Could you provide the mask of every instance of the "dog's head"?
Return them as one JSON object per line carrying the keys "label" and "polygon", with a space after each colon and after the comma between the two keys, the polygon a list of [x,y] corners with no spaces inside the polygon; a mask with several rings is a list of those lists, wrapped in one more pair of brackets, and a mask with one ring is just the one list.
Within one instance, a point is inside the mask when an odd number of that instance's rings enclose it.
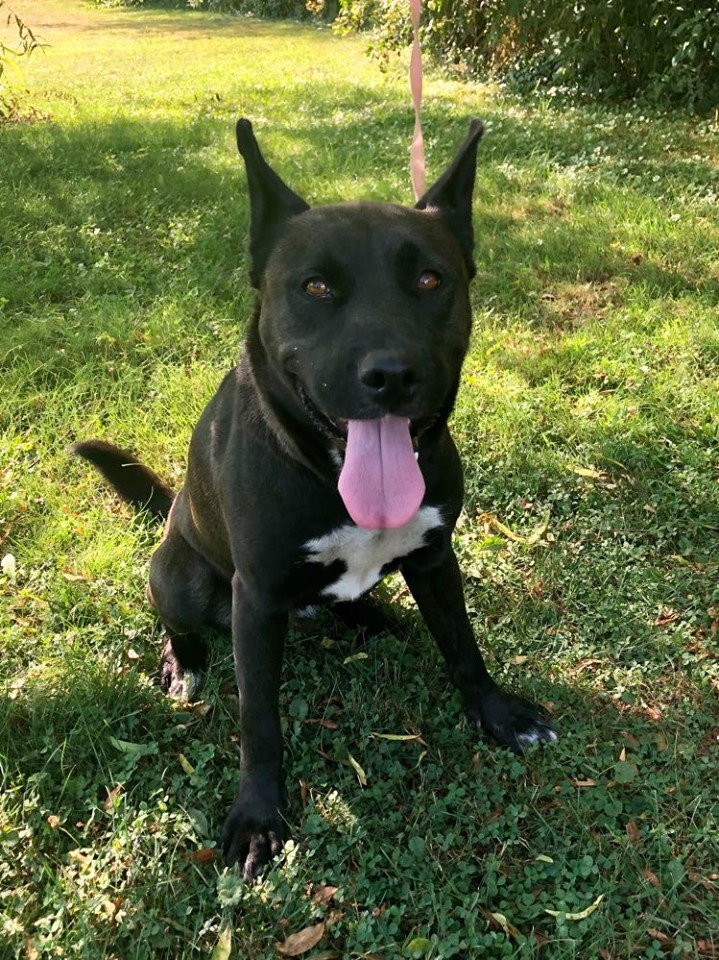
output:
{"label": "dog's head", "polygon": [[413,208],[377,203],[348,203],[312,208],[286,185],[265,161],[247,119],[237,123],[237,144],[246,164],[251,208],[250,254],[252,283],[261,292],[255,337],[263,353],[266,386],[285,413],[323,436],[345,458],[339,488],[350,515],[361,525],[373,528],[401,526],[419,506],[424,487],[413,451],[422,433],[450,415],[470,334],[469,280],[474,276],[472,206],[477,147],[484,128],[476,119],[453,162]]}

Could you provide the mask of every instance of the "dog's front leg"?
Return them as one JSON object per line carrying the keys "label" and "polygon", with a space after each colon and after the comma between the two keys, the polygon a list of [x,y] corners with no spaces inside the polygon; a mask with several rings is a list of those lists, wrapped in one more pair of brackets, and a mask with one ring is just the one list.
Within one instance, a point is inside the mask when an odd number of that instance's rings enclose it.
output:
{"label": "dog's front leg", "polygon": [[245,880],[252,881],[264,865],[283,848],[284,829],[282,816],[283,796],[282,771],[282,737],[278,703],[284,642],[288,624],[288,614],[273,609],[245,588],[237,574],[233,580],[233,609],[232,616],[233,648],[240,703],[241,756],[240,765],[240,783],[237,796],[225,822],[222,838],[223,851],[229,865],[237,862]]}
{"label": "dog's front leg", "polygon": [[507,693],[498,686],[488,672],[474,637],[465,606],[460,570],[451,545],[448,541],[440,551],[430,550],[418,551],[403,562],[401,569],[411,593],[446,661],[450,678],[463,695],[467,712],[471,720],[490,734],[496,740],[516,753],[521,753],[535,742],[556,740],[555,732],[541,709],[520,698]]}

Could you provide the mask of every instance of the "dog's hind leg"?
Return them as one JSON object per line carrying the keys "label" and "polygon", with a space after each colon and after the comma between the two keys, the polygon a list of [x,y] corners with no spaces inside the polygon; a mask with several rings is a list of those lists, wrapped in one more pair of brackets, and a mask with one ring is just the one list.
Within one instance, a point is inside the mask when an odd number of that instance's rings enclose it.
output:
{"label": "dog's hind leg", "polygon": [[212,566],[191,547],[180,533],[171,527],[152,557],[147,595],[167,629],[167,639],[163,648],[159,672],[160,685],[174,698],[190,700],[197,696],[203,683],[209,657],[208,644],[203,634],[208,628],[229,629],[231,618],[231,592],[229,583],[223,580]]}

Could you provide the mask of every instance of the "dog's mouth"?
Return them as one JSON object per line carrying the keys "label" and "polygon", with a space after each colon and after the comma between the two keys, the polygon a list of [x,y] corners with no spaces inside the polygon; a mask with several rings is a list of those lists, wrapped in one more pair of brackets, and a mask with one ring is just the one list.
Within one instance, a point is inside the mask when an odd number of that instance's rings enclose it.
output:
{"label": "dog's mouth", "polygon": [[[299,382],[295,380],[295,387],[299,397],[308,415],[317,429],[331,440],[335,441],[336,445],[342,452],[345,450],[348,436],[348,425],[350,420],[346,418],[331,418],[321,410],[310,398],[306,391]],[[414,451],[417,452],[420,438],[428,430],[438,422],[439,413],[413,419],[407,418],[409,422],[409,429]]]}
{"label": "dog's mouth", "polygon": [[329,438],[344,456],[338,483],[339,493],[350,516],[359,526],[372,530],[398,528],[409,522],[421,505],[425,490],[424,480],[418,464],[418,439],[438,419],[438,415],[413,420],[406,416],[386,415],[374,418],[331,418],[317,407],[302,386],[297,382],[297,392],[308,415],[319,431]]}

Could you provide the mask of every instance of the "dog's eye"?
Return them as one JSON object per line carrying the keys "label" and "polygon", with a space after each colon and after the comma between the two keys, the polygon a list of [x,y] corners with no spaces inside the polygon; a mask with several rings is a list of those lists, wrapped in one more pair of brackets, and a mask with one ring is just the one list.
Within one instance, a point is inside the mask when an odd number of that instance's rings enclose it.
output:
{"label": "dog's eye", "polygon": [[331,294],[331,290],[328,284],[318,275],[307,280],[303,285],[304,291],[310,296],[314,298],[328,298]]}
{"label": "dog's eye", "polygon": [[440,286],[441,278],[439,274],[432,270],[424,270],[419,276],[416,283],[416,289],[423,292],[436,290]]}

